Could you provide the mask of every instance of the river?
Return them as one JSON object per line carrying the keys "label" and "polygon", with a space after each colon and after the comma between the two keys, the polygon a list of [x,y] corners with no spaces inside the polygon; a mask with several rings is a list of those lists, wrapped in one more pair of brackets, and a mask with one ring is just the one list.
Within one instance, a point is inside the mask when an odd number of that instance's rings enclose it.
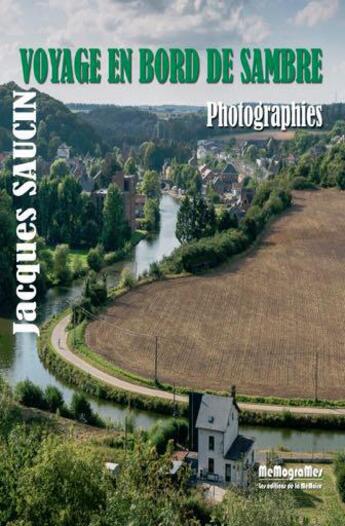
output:
{"label": "river", "polygon": [[[0,318],[0,371],[13,387],[17,382],[28,378],[43,388],[50,384],[57,386],[63,393],[66,402],[70,401],[74,390],[54,377],[43,365],[38,357],[36,337],[30,334],[19,334],[14,337],[12,333],[12,319]],[[118,264],[108,269],[108,285],[116,285],[122,266],[126,265],[137,275],[141,274],[148,269],[152,261],[159,261],[163,256],[171,253],[178,244],[175,234],[176,220],[179,203],[169,195],[164,194],[161,199],[160,206],[161,217],[160,232],[151,240],[141,240],[133,251],[132,257],[122,264]],[[242,426],[242,432],[255,437],[259,448],[269,448],[282,446],[298,451],[325,451],[345,448],[345,432],[317,431],[313,430],[305,431],[296,431],[277,429],[262,428],[254,426]],[[40,301],[38,323],[42,324],[53,315],[59,312],[66,307],[68,301],[81,295],[83,281],[76,281],[69,287],[56,287],[49,290],[44,299]],[[89,399],[94,410],[103,417],[110,420],[123,423],[128,412],[127,408],[93,399]],[[147,412],[131,410],[135,427],[149,428],[159,417]]]}

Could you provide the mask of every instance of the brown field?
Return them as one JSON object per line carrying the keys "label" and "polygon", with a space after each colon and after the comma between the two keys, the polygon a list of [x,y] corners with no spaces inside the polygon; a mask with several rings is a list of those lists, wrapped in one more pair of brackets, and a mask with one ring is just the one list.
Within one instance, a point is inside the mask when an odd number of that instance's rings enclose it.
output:
{"label": "brown field", "polygon": [[242,394],[313,397],[315,392],[316,360],[318,355],[318,398],[338,399],[345,398],[345,194],[335,190],[296,193],[292,209],[276,221],[258,247],[245,257],[207,275],[158,282],[138,288],[119,298],[101,319],[90,324],[86,336],[88,344],[104,357],[121,368],[152,379],[154,370],[155,336],[158,335],[158,376],[161,381],[197,388],[226,389],[234,382]]}

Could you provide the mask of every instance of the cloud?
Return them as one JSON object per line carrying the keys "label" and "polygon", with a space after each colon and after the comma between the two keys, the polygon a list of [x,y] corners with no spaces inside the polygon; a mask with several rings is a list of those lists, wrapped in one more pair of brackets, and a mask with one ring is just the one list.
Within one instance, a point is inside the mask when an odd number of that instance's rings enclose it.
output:
{"label": "cloud", "polygon": [[91,43],[99,46],[116,45],[144,46],[148,45],[205,47],[213,45],[258,44],[271,32],[268,25],[260,14],[255,14],[244,0],[77,0],[73,3],[69,0],[48,0],[50,8],[57,9],[64,15],[63,23],[55,24],[52,28],[49,44],[53,45],[53,41],[80,44]]}
{"label": "cloud", "polygon": [[305,25],[309,27],[313,27],[318,24],[327,20],[331,19],[336,13],[338,9],[339,5],[339,0],[310,0],[304,8],[296,13],[294,21],[298,25]]}

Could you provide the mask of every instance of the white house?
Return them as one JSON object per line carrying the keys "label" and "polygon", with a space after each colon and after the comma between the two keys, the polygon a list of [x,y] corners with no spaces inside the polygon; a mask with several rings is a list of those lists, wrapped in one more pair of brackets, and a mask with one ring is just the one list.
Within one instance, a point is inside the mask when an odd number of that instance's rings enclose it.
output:
{"label": "white house", "polygon": [[62,143],[57,149],[57,153],[56,158],[59,159],[69,160],[70,158],[70,152],[71,148],[64,143]]}
{"label": "white house", "polygon": [[198,434],[198,474],[200,478],[222,482],[242,487],[247,486],[249,479],[249,474],[255,462],[254,439],[239,434],[239,426],[238,421],[239,409],[233,396],[226,397],[204,394],[201,399],[200,407],[196,421],[196,426]]}

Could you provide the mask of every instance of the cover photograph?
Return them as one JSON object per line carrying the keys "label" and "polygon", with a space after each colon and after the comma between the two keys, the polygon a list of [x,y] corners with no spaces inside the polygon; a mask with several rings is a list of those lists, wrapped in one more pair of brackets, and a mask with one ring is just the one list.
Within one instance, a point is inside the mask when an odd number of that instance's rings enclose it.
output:
{"label": "cover photograph", "polygon": [[0,0],[0,526],[345,526],[345,58],[345,2],[337,0]]}

